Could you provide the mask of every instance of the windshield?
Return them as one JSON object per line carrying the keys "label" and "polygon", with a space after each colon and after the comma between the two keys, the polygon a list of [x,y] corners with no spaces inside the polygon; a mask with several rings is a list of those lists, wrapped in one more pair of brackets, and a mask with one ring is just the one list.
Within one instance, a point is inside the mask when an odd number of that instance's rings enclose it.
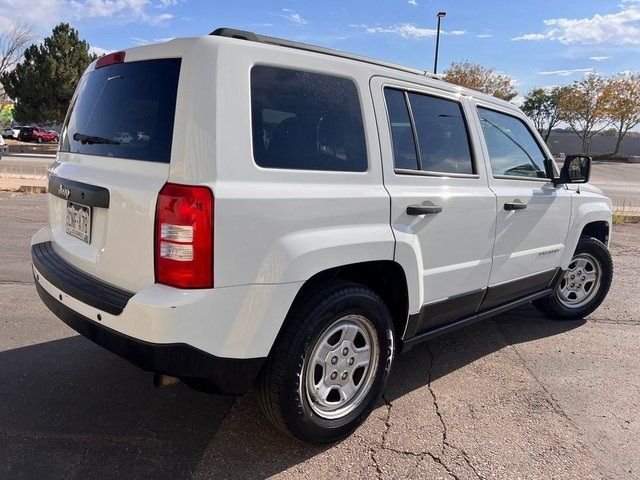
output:
{"label": "windshield", "polygon": [[63,129],[60,151],[93,155],[168,163],[170,159],[178,79],[181,61],[177,59],[159,59],[109,65],[86,73],[80,81]]}

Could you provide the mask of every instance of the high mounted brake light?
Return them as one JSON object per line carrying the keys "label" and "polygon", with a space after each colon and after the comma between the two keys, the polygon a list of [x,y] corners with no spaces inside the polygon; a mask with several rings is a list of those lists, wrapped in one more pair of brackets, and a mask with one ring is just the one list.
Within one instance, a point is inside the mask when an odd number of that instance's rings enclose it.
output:
{"label": "high mounted brake light", "polygon": [[166,183],[158,195],[156,214],[155,237],[155,270],[156,282],[180,288],[213,288],[213,228],[214,198],[211,190],[207,187]]}
{"label": "high mounted brake light", "polygon": [[96,63],[95,68],[96,69],[115,64],[119,63],[123,63],[125,59],[125,51],[116,52],[109,54],[105,55],[99,58]]}

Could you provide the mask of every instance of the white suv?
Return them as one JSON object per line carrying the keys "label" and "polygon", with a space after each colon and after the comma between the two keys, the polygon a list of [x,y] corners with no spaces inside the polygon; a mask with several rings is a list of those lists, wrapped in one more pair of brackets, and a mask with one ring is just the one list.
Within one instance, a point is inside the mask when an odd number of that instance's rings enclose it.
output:
{"label": "white suv", "polygon": [[[66,323],[92,341],[169,381],[173,376],[196,388],[239,395],[257,384],[264,413],[277,425],[305,442],[332,442],[349,434],[366,418],[380,397],[395,354],[419,342],[531,301],[552,318],[575,319],[591,313],[606,296],[613,275],[607,246],[611,224],[611,202],[595,188],[582,182],[588,181],[590,158],[570,156],[559,173],[546,146],[525,116],[512,104],[446,83],[422,71],[320,48],[223,28],[209,35],[136,48],[100,57],[83,75],[68,113],[56,162],[49,169],[49,225],[32,236],[32,257],[37,289],[44,303]],[[119,142],[112,140],[121,132],[145,132],[146,141]]]}

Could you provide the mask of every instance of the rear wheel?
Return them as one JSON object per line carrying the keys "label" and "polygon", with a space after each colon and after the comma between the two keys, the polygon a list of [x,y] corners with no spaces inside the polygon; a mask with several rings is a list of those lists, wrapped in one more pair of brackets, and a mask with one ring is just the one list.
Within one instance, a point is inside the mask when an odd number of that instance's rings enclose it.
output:
{"label": "rear wheel", "polygon": [[42,143],[42,137],[37,137],[36,140],[37,143]]}
{"label": "rear wheel", "polygon": [[603,243],[593,237],[581,237],[573,257],[566,271],[556,287],[553,294],[549,297],[533,302],[536,307],[551,318],[566,320],[573,320],[582,318],[593,312],[603,301],[609,290],[613,274],[613,265],[609,251]]}
{"label": "rear wheel", "polygon": [[387,307],[377,295],[365,287],[349,282],[340,282],[320,289],[293,305],[259,380],[259,395],[262,409],[273,424],[293,436],[310,443],[326,443],[336,441],[350,434],[365,420],[381,396],[393,358],[393,324]]}

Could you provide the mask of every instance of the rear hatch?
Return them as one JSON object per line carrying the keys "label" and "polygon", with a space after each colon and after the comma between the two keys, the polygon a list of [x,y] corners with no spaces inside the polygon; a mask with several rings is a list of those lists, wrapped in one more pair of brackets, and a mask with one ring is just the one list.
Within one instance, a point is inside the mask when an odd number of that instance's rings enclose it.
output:
{"label": "rear hatch", "polygon": [[180,58],[145,58],[139,54],[131,55],[120,53],[101,59],[83,75],[71,104],[62,133],[58,159],[50,170],[49,219],[54,250],[72,265],[108,283],[134,292],[154,282],[154,221],[157,196],[169,175],[177,94],[181,63]]}

